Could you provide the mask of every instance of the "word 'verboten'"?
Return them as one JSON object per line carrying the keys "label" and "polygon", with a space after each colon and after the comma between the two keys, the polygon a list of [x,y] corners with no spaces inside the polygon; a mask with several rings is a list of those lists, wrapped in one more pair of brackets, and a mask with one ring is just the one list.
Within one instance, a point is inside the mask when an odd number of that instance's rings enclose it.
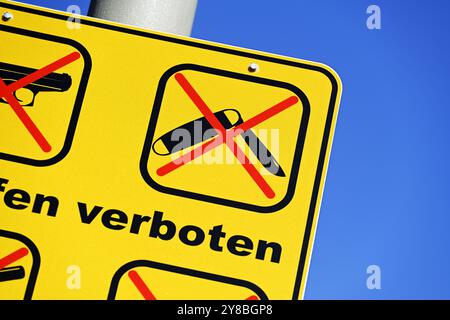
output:
{"label": "word 'verboten'", "polygon": [[[281,259],[282,247],[279,243],[262,240],[255,241],[245,235],[236,235],[228,236],[222,224],[211,227],[207,232],[195,225],[186,225],[180,228],[172,221],[164,218],[164,212],[154,211],[153,216],[147,215],[133,214],[131,217],[123,211],[116,209],[105,209],[99,205],[91,206],[82,202],[78,202],[78,212],[82,223],[90,224],[99,219],[105,228],[116,231],[128,230],[130,234],[140,234],[147,232],[150,238],[168,241],[178,238],[184,245],[197,246],[208,244],[210,249],[214,251],[223,252],[226,246],[229,253],[239,256],[252,256],[260,260],[268,260],[273,263],[279,263]],[[7,189],[8,180],[0,177],[0,191],[3,195],[3,202],[6,207],[16,210],[23,210],[30,209],[33,214],[45,214],[51,217],[57,217],[60,200],[55,196],[49,196],[38,193],[32,195],[23,189]]]}

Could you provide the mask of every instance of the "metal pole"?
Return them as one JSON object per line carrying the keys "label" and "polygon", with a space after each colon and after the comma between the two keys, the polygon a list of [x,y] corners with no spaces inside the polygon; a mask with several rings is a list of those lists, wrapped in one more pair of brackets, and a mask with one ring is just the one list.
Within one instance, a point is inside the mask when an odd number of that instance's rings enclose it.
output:
{"label": "metal pole", "polygon": [[148,29],[186,36],[190,36],[194,19],[197,4],[197,0],[92,0],[88,15],[103,19],[127,24]]}

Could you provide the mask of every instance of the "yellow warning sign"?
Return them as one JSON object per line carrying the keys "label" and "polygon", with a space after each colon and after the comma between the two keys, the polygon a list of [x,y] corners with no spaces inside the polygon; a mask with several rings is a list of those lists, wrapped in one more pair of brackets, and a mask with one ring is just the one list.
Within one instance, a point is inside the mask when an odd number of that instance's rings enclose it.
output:
{"label": "yellow warning sign", "polygon": [[342,86],[335,72],[321,64],[134,28],[89,18],[81,19],[79,28],[68,28],[66,13],[0,1],[0,9],[14,14],[12,20],[0,22],[0,42],[9,44],[0,51],[0,271],[0,299],[235,299],[239,300],[298,299],[303,297]]}

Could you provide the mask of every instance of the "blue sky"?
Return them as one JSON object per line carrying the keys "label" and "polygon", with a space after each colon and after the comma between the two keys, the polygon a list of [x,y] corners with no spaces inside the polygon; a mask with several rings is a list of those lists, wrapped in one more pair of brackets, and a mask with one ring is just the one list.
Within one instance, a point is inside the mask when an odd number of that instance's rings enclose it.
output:
{"label": "blue sky", "polygon": [[[331,0],[300,1],[296,0],[269,1],[257,0],[200,0],[192,36],[199,38],[326,63],[334,68],[342,78],[344,90],[306,293],[306,299],[389,299],[450,299],[450,231],[450,201],[449,146],[450,128],[448,124],[450,117],[448,79],[450,72],[450,26],[447,22],[450,2],[445,0],[435,0],[432,5],[426,0],[378,0],[374,1],[356,0],[343,1]],[[382,14],[382,30],[368,30],[366,26],[366,9],[372,2],[380,6]],[[372,264],[380,265],[382,271],[381,290],[368,290],[366,286],[366,267]],[[89,1],[73,0],[46,1],[42,0],[22,1],[62,10],[70,4],[79,4],[85,13]]]}

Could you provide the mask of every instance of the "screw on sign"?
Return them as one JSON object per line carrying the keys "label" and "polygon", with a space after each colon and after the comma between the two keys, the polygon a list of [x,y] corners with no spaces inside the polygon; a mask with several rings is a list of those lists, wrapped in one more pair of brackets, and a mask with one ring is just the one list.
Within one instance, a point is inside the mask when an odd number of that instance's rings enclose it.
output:
{"label": "screw on sign", "polygon": [[5,12],[2,16],[2,20],[6,22],[7,22],[13,19],[13,17],[14,17],[12,13],[8,12]]}

